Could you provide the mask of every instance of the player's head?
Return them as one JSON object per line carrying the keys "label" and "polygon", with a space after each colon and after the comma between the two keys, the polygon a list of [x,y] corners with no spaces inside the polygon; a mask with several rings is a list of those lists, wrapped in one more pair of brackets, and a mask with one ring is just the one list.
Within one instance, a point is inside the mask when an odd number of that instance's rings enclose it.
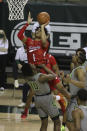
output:
{"label": "player's head", "polygon": [[41,38],[41,28],[39,27],[38,26],[35,30],[35,38]]}
{"label": "player's head", "polygon": [[75,63],[83,64],[85,62],[86,58],[86,53],[84,49],[80,48],[78,50],[77,48],[75,55],[72,56],[72,61],[75,65]]}
{"label": "player's head", "polygon": [[[33,25],[32,32],[32,38],[35,39],[35,32],[41,25],[37,22]],[[51,29],[49,24],[45,26],[45,32],[48,37],[49,42],[50,40],[50,35]]]}
{"label": "player's head", "polygon": [[80,102],[86,102],[87,100],[87,90],[83,89],[81,89],[77,92],[77,96],[78,104],[80,104]]}
{"label": "player's head", "polygon": [[35,65],[26,63],[22,66],[22,70],[21,68],[23,74],[25,77],[29,77],[33,76],[35,71],[36,71],[36,69]]}
{"label": "player's head", "polygon": [[84,49],[80,48],[76,51],[76,55],[78,56],[78,63],[83,64],[86,60],[86,53]]}
{"label": "player's head", "polygon": [[[41,26],[40,26],[36,28],[35,31],[35,37],[40,38],[41,38]],[[47,37],[48,40],[49,35],[47,30],[48,29],[44,28],[45,33]]]}
{"label": "player's head", "polygon": [[76,53],[80,52],[84,54],[85,55],[86,55],[86,51],[82,48],[78,48],[76,51]]}

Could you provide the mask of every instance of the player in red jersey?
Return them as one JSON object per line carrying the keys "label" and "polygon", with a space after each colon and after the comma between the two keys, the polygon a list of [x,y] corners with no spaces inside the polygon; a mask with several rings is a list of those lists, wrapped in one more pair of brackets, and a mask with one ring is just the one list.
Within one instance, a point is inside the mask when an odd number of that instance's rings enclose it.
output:
{"label": "player in red jersey", "polygon": [[[66,108],[66,103],[65,99],[64,99],[62,94],[57,90],[56,90],[55,86],[58,81],[59,80],[51,80],[53,81],[49,82],[51,90],[55,93],[53,94],[56,95],[60,96],[60,100],[58,100],[59,103],[61,107],[63,114],[65,112]],[[56,61],[55,57],[50,54],[47,54],[48,65],[49,63],[50,65],[50,69],[55,73],[58,75],[59,75],[59,68]],[[55,81],[56,81],[56,82],[55,83]]]}
{"label": "player in red jersey", "polygon": [[46,59],[44,55],[46,54],[45,52],[47,51],[49,46],[49,42],[47,41],[48,37],[47,32],[45,28],[45,27],[48,23],[41,25],[41,27],[38,27],[35,32],[35,39],[33,40],[32,38],[24,36],[24,33],[29,24],[33,23],[32,22],[32,19],[30,13],[29,14],[27,24],[22,27],[23,28],[19,31],[18,36],[18,37],[25,45],[26,43],[27,50],[28,62],[31,64],[39,65],[40,64],[46,63]]}

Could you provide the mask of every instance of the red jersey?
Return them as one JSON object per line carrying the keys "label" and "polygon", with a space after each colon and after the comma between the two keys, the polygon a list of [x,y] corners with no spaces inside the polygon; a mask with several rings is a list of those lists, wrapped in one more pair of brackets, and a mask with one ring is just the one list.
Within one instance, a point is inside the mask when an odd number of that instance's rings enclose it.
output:
{"label": "red jersey", "polygon": [[[54,56],[53,56],[50,54],[46,54],[46,60],[47,58],[46,65],[47,67],[54,72],[53,70],[53,66],[57,64],[55,59]],[[46,73],[44,69],[41,69],[40,72],[42,73]]]}
{"label": "red jersey", "polygon": [[25,44],[27,45],[27,51],[28,61],[29,63],[37,65],[42,64],[46,64],[46,59],[45,55],[48,49],[49,43],[47,43],[47,47],[45,48],[42,47],[42,41],[39,41],[33,40],[30,38],[28,38]]}
{"label": "red jersey", "polygon": [[[42,64],[46,64],[46,60],[45,55],[47,53],[45,53],[48,49],[49,44],[47,40],[47,44],[46,42],[47,45],[46,48],[43,48],[42,45],[42,41],[40,40],[41,41],[32,40],[31,38],[27,38],[26,42],[25,43],[27,47],[27,53],[28,61],[29,63],[37,65]],[[28,23],[25,24],[27,25],[24,25],[20,31],[19,30],[18,37],[21,41],[22,40],[24,39],[24,34],[23,34],[26,29],[28,25]]]}
{"label": "red jersey", "polygon": [[46,55],[48,67],[50,64],[50,68],[54,73],[53,66],[57,64],[56,61],[55,57],[50,54],[48,54]]}

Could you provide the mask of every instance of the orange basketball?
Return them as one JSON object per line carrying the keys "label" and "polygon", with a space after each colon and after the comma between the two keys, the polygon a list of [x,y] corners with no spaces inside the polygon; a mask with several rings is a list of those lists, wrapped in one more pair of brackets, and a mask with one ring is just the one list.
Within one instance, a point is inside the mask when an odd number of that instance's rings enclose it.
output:
{"label": "orange basketball", "polygon": [[50,22],[50,15],[46,12],[40,12],[37,16],[37,20],[39,23],[40,24],[44,24],[48,22],[49,20]]}

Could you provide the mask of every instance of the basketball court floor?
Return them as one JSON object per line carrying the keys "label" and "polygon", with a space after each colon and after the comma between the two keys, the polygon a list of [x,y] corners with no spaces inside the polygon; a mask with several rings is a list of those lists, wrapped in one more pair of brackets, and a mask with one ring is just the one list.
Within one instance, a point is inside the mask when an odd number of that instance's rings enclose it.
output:
{"label": "basketball court floor", "polygon": [[[21,101],[22,95],[22,90],[16,89],[14,93],[13,90],[14,89],[5,89],[5,91],[3,92],[0,91],[0,131],[39,131],[40,127],[40,119],[37,113],[33,114],[32,113],[30,110],[31,113],[29,114],[28,115],[27,119],[22,120],[20,116],[21,116],[21,112],[23,111],[23,108],[19,108],[17,107],[19,103],[20,105]],[[49,131],[53,131],[53,124],[50,118],[49,117],[48,131],[51,130]],[[67,128],[66,131],[68,131]],[[61,118],[62,120],[62,115]]]}

